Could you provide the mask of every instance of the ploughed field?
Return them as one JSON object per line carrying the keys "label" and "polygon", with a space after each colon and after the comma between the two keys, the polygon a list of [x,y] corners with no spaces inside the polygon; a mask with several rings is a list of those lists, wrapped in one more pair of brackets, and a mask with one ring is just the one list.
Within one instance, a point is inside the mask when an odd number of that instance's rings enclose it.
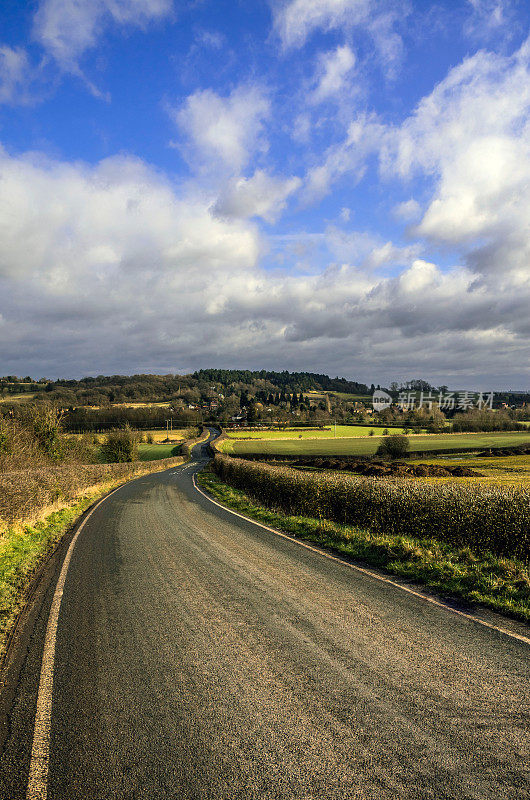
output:
{"label": "ploughed field", "polygon": [[[339,437],[338,432],[336,438],[258,438],[244,439],[230,438],[223,441],[219,446],[224,452],[234,455],[296,455],[337,456],[374,455],[384,436],[359,436]],[[409,436],[411,453],[454,449],[465,450],[486,450],[490,448],[515,448],[525,445],[530,446],[530,432],[477,433],[414,435]],[[327,431],[327,436],[331,437],[331,432]]]}

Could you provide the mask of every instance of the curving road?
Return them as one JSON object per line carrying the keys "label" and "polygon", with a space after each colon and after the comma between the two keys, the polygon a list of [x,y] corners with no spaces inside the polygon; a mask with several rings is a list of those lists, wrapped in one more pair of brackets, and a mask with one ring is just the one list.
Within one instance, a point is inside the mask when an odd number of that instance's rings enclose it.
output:
{"label": "curving road", "polygon": [[[55,656],[47,789],[40,797],[52,800],[146,800],[314,798],[509,800],[528,798],[530,753],[528,688],[530,647],[526,643],[473,622],[240,519],[212,504],[195,490],[191,477],[208,457],[203,445],[190,465],[139,479],[120,488],[91,514],[73,550],[60,611]],[[12,691],[0,771],[0,797],[9,800],[26,797],[43,642],[55,585],[50,578],[23,644],[26,649]]]}

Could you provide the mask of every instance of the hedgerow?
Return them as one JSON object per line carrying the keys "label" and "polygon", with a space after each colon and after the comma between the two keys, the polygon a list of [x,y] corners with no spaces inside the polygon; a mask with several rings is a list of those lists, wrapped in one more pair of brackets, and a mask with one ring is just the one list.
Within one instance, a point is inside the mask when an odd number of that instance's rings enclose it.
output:
{"label": "hedgerow", "polygon": [[408,479],[369,478],[321,472],[307,473],[284,467],[232,458],[217,454],[212,467],[222,480],[269,507],[291,515],[301,514],[342,523],[369,527],[377,531],[413,536],[422,539],[435,538],[453,545],[527,560],[530,555],[530,491],[519,487],[491,487],[482,485],[430,484]]}

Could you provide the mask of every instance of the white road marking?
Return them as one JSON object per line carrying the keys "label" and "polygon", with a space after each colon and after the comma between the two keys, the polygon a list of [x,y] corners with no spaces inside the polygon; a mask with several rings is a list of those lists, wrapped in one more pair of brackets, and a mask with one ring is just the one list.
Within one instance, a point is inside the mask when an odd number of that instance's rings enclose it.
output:
{"label": "white road marking", "polygon": [[48,793],[47,789],[49,766],[51,721],[55,652],[58,622],[64,587],[68,569],[76,542],[86,523],[94,511],[122,486],[115,489],[99,501],[91,510],[80,525],[70,544],[59,576],[51,606],[46,632],[39,684],[28,784],[26,796],[27,800],[47,800]]}
{"label": "white road marking", "polygon": [[256,521],[225,506],[215,500],[199,488],[193,474],[193,485],[197,491],[213,504],[235,516],[260,527],[276,535],[349,568],[363,574],[394,587],[440,608],[526,644],[530,646],[530,638],[497,626],[468,613],[456,609],[444,603],[377,574],[367,569],[360,567],[333,555],[273,528]]}

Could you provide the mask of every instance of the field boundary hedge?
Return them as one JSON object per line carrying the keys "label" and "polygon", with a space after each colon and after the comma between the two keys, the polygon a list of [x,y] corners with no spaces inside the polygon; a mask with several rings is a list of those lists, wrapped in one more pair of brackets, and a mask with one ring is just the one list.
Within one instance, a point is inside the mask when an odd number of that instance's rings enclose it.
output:
{"label": "field boundary hedge", "polygon": [[530,558],[530,491],[517,487],[493,487],[447,484],[426,484],[413,479],[371,478],[325,472],[303,472],[283,467],[216,454],[212,466],[215,473],[225,482],[266,506],[290,515],[300,515],[332,520],[339,523],[367,527],[377,531],[413,536],[422,539],[434,538],[458,547],[469,547],[478,552],[490,551],[496,555],[520,558],[526,561]]}

